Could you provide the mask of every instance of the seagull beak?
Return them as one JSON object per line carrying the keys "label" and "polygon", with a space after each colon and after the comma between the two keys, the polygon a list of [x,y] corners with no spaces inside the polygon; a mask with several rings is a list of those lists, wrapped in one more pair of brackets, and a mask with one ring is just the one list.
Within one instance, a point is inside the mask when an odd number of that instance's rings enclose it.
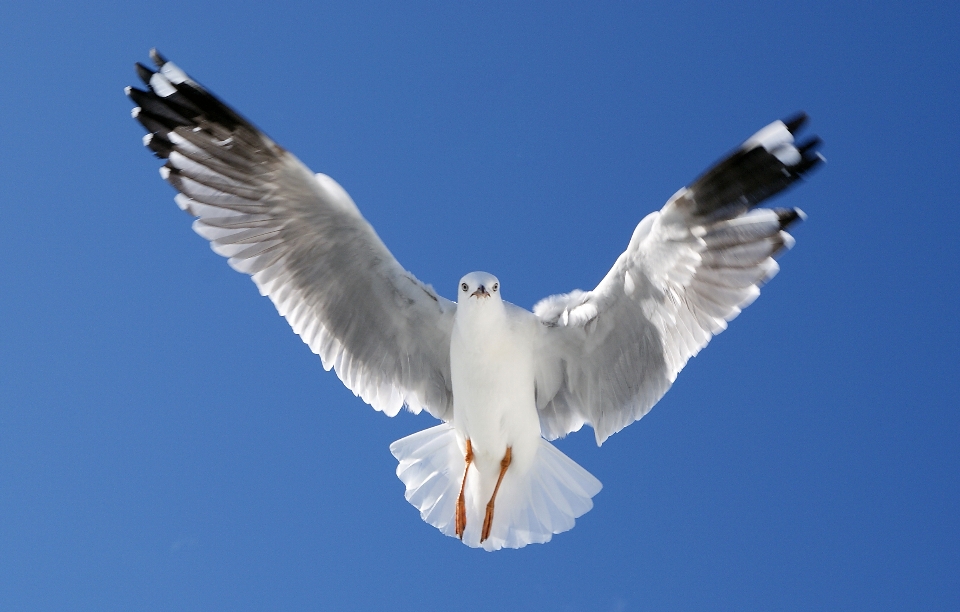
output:
{"label": "seagull beak", "polygon": [[470,297],[490,297],[490,295],[487,291],[483,285],[480,285],[476,291]]}

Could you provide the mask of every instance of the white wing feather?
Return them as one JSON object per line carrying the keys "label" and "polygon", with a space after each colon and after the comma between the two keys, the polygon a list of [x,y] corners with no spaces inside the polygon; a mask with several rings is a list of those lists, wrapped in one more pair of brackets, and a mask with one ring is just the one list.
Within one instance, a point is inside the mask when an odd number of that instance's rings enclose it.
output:
{"label": "white wing feather", "polygon": [[439,419],[449,419],[453,413],[449,368],[449,342],[455,307],[400,266],[358,210],[351,198],[331,177],[315,175],[297,159],[155,52],[159,73],[138,65],[138,71],[149,90],[127,89],[137,106],[132,114],[149,130],[143,142],[166,161],[160,174],[180,192],[175,199],[180,208],[197,218],[193,226],[234,269],[251,275],[262,295],[268,296],[298,335],[320,356],[325,369],[333,368],[345,385],[376,409],[393,416],[406,404],[414,413],[424,408]]}
{"label": "white wing feather", "polygon": [[823,159],[813,149],[818,139],[794,146],[793,134],[805,120],[805,115],[787,123],[778,121],[764,128],[690,186],[677,192],[663,208],[640,221],[626,250],[595,290],[548,297],[533,308],[543,324],[537,371],[537,397],[542,432],[549,440],[579,429],[585,423],[593,425],[598,443],[646,414],[672,384],[685,364],[759,295],[759,288],[780,270],[773,257],[794,244],[783,228],[803,215],[798,209],[749,209],[789,186]]}

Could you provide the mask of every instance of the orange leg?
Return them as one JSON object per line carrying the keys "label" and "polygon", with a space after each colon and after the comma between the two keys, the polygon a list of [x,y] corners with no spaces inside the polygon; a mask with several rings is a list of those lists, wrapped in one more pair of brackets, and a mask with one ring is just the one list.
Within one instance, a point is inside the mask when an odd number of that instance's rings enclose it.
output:
{"label": "orange leg", "polygon": [[469,467],[473,459],[473,454],[471,442],[468,438],[466,442],[465,468],[459,496],[456,504],[455,519],[455,527],[457,536],[462,540],[466,525],[466,515],[464,493],[465,484]]}
{"label": "orange leg", "polygon": [[507,469],[511,463],[512,455],[512,447],[507,447],[506,452],[501,462],[501,470],[494,490],[490,500],[487,505],[484,523],[482,528],[481,543],[489,537],[492,526],[495,499],[500,486]]}

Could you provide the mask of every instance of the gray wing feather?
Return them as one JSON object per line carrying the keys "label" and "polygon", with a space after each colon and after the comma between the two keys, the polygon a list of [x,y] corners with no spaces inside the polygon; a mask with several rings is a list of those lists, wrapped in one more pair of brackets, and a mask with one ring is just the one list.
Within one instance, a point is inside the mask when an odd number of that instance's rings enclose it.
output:
{"label": "gray wing feather", "polygon": [[804,114],[792,120],[770,124],[668,201],[662,210],[647,216],[637,227],[627,249],[595,290],[550,296],[533,308],[542,323],[537,370],[537,400],[543,434],[550,440],[591,424],[598,443],[646,414],[671,386],[679,372],[706,344],[759,295],[759,287],[779,271],[774,257],[792,246],[794,240],[784,229],[803,215],[798,209],[753,209],[757,204],[790,186],[823,159],[814,149],[819,138],[795,145],[793,135],[806,119]]}
{"label": "gray wing feather", "polygon": [[321,359],[325,369],[333,368],[346,386],[375,408],[393,416],[405,405],[417,413],[423,408],[440,419],[449,420],[453,414],[449,367],[449,345],[455,306],[401,267],[345,192],[332,178],[314,173],[172,64],[153,52],[159,72],[137,65],[148,90],[126,89],[137,106],[132,114],[149,130],[143,142],[166,162],[160,172],[180,193],[174,198],[181,208],[197,218],[192,226],[235,270],[251,275],[262,295],[268,296],[297,333]]}

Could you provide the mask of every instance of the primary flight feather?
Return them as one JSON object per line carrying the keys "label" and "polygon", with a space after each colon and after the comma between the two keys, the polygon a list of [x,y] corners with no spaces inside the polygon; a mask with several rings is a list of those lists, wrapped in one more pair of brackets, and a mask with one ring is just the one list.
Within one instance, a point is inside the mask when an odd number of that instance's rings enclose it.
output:
{"label": "primary flight feather", "polygon": [[799,145],[793,140],[806,115],[770,124],[639,223],[625,251],[595,289],[545,298],[530,312],[502,300],[499,279],[485,272],[468,273],[458,284],[456,303],[444,298],[399,265],[346,192],[332,178],[314,172],[155,51],[150,52],[157,71],[136,64],[147,89],[126,88],[135,105],[133,116],[148,130],[143,143],[165,161],[160,174],[177,189],[176,204],[196,218],[193,226],[234,269],[249,274],[329,371],[332,367],[345,385],[373,407],[393,417],[404,406],[416,413],[424,409],[444,423],[392,443],[407,498],[427,522],[468,545],[492,550],[548,541],[590,509],[601,483],[548,442],[590,424],[598,443],[643,416],[666,392],[688,360],[759,294],[759,287],[779,271],[774,258],[794,243],[786,228],[804,215],[799,209],[757,209],[758,204],[793,184],[822,160],[814,137]]}

